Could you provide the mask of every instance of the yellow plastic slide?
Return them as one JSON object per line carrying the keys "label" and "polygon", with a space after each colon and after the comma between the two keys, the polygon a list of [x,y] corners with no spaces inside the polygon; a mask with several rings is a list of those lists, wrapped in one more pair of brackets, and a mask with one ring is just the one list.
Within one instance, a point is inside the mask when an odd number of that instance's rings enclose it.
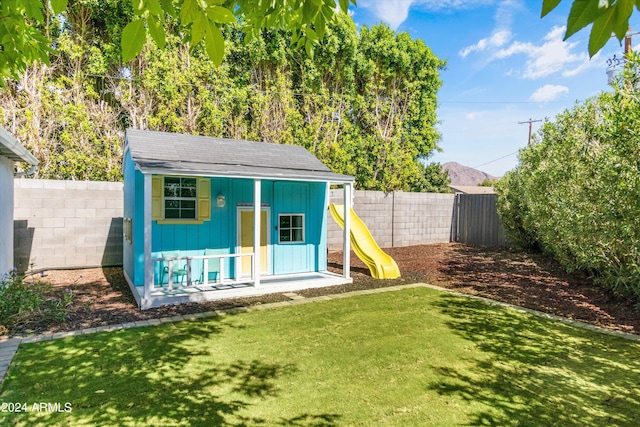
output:
{"label": "yellow plastic slide", "polygon": [[[400,277],[400,271],[395,261],[378,246],[364,222],[356,215],[355,211],[351,208],[350,238],[352,247],[357,256],[365,263],[370,270],[372,277],[379,279],[391,279]],[[331,203],[329,207],[332,216],[339,226],[344,229],[344,220],[343,218],[344,206]]]}

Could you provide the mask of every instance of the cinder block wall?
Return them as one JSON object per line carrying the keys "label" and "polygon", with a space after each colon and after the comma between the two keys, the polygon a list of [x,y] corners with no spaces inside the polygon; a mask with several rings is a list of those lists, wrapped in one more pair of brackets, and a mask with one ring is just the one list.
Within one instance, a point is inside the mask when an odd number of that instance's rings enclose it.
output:
{"label": "cinder block wall", "polygon": [[[454,194],[416,193],[399,192],[387,193],[379,191],[354,191],[354,210],[367,226],[380,247],[396,247],[435,243],[447,243],[451,241],[454,200]],[[328,226],[328,250],[342,250],[342,230],[331,217]],[[330,202],[343,204],[343,189],[331,190]]]}
{"label": "cinder block wall", "polygon": [[14,181],[15,204],[14,209],[14,262],[21,271],[61,267],[66,268],[117,265],[122,265],[122,226],[123,204],[123,183],[110,182],[69,181],[21,179]]}
{"label": "cinder block wall", "polygon": [[447,243],[451,241],[452,225],[454,214],[454,202],[455,198],[453,194],[412,193],[396,192],[395,197],[394,241],[393,246],[401,247],[421,244],[442,243]]}
{"label": "cinder block wall", "polygon": [[[19,179],[14,182],[15,203],[14,212],[14,263],[21,271],[51,268],[67,268],[118,265],[122,264],[123,183]],[[382,248],[434,243],[447,243],[451,241],[454,195],[444,194],[365,191],[354,191],[354,210],[365,223],[378,243]],[[328,226],[328,250],[342,250],[342,231],[329,215]],[[331,202],[343,204],[343,190],[331,190]]]}

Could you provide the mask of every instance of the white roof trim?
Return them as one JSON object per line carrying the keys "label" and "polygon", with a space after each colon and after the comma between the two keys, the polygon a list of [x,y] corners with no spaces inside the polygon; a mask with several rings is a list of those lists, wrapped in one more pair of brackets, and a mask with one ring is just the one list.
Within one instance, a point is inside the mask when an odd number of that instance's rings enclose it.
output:
{"label": "white roof trim", "polygon": [[[215,174],[204,171],[186,171],[173,169],[153,168],[141,168],[136,163],[135,168],[144,174],[159,175],[191,176],[204,177],[238,178],[247,179],[263,179],[285,181],[323,182],[335,183],[337,184],[354,182],[354,178],[348,179],[338,179],[335,177],[329,176],[326,178],[310,175],[306,176],[299,174],[295,176],[280,176],[273,174],[249,174],[237,173]],[[339,175],[332,172],[327,172],[328,175]]]}

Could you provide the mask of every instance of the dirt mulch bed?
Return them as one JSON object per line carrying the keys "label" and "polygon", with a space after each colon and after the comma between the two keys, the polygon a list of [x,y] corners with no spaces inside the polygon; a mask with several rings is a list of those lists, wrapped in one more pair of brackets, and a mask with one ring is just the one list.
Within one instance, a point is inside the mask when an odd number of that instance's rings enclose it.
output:
{"label": "dirt mulch bed", "polygon": [[[456,244],[435,244],[392,249],[386,251],[398,262],[403,278],[391,280],[376,280],[371,277],[365,265],[352,253],[351,259],[353,284],[300,291],[300,295],[308,297],[419,282],[424,282],[581,321],[610,329],[640,334],[640,313],[631,302],[619,299],[595,286],[589,278],[579,274],[568,274],[554,262],[539,255],[526,254],[512,249],[479,247]],[[50,297],[59,296],[66,288],[74,292],[74,303],[65,322],[61,323],[45,318],[26,319],[11,330],[5,336],[51,333],[141,320],[289,300],[283,294],[274,294],[256,297],[169,306],[143,311],[138,309],[120,268],[73,270],[51,270],[26,280],[47,281],[53,285]],[[336,252],[329,255],[329,270],[336,272],[342,272],[342,253]]]}

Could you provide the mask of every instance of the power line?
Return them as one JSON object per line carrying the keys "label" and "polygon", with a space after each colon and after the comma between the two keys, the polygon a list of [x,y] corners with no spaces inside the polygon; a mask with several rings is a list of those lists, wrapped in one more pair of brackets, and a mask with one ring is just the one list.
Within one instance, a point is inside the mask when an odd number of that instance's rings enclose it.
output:
{"label": "power line", "polygon": [[488,164],[493,163],[497,161],[511,156],[518,153],[518,151],[511,153],[498,158],[481,164],[472,167],[470,167],[474,169]]}
{"label": "power line", "polygon": [[471,166],[459,165],[466,169],[475,169],[482,166],[498,161],[511,156],[518,153],[518,151],[516,151],[500,157],[490,161],[474,166],[470,167]]}

